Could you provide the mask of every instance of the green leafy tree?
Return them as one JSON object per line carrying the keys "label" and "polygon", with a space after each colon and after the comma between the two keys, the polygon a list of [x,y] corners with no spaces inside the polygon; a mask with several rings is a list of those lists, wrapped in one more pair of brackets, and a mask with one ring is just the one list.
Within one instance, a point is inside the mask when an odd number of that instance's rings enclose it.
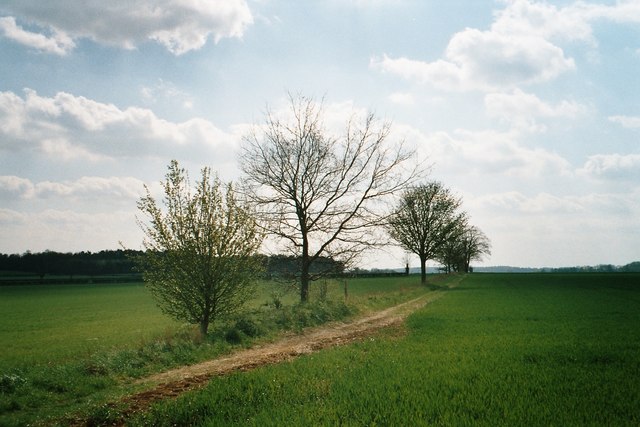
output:
{"label": "green leafy tree", "polygon": [[401,195],[399,203],[389,217],[387,229],[390,237],[397,241],[404,249],[417,255],[420,259],[422,283],[426,283],[426,262],[437,258],[442,252],[446,244],[455,239],[466,219],[466,215],[459,211],[461,200],[453,195],[450,191],[439,182],[435,181],[405,190]]}
{"label": "green leafy tree", "polygon": [[164,191],[163,208],[158,204],[145,185],[146,195],[139,200],[138,207],[148,221],[137,220],[145,236],[144,243],[145,253],[137,259],[138,267],[142,270],[144,279],[163,312],[177,319],[199,325],[201,334],[206,335],[210,323],[239,309],[251,295],[257,274],[260,270],[259,258],[255,256],[263,238],[251,210],[237,201],[232,184],[224,186],[216,176],[212,178],[210,169],[205,167],[193,194],[187,173],[174,159],[169,165],[166,180],[161,183]]}

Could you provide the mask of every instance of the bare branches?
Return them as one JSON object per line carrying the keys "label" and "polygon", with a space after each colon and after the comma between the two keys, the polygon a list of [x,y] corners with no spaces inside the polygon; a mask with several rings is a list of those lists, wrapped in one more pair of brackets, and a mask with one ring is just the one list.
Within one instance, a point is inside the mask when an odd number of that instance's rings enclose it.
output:
{"label": "bare branches", "polygon": [[372,231],[372,227],[380,225],[384,214],[380,207],[382,201],[416,180],[420,174],[419,165],[407,166],[415,156],[401,145],[394,146],[389,143],[390,123],[380,123],[372,113],[361,119],[354,115],[347,121],[343,135],[335,136],[326,130],[322,121],[324,106],[308,97],[290,97],[290,114],[288,119],[282,119],[272,112],[267,113],[262,131],[255,130],[245,138],[240,161],[247,185],[246,196],[258,206],[258,211],[272,234],[286,241],[302,258],[302,288],[308,279],[304,272],[313,261],[327,254],[351,261],[365,249],[379,243]]}

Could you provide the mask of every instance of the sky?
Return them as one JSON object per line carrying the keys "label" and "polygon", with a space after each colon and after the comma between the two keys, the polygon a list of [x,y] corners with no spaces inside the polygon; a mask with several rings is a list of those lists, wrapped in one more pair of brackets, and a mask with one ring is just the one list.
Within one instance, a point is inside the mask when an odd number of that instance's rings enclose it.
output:
{"label": "sky", "polygon": [[[137,203],[145,184],[156,189],[171,159],[178,160],[196,180],[203,165],[213,168],[225,182],[240,179],[238,149],[251,126],[263,123],[265,111],[286,109],[288,92],[324,99],[326,115],[336,120],[370,111],[393,124],[391,137],[415,149],[431,166],[429,179],[438,180],[460,197],[471,219],[492,241],[492,255],[477,264],[546,267],[605,264],[623,265],[640,259],[640,1],[427,0],[129,0],[94,1],[50,0],[3,0],[0,9],[0,252],[78,251],[142,247],[142,234],[136,223]],[[364,267],[403,267],[402,251],[369,254],[362,262]]]}

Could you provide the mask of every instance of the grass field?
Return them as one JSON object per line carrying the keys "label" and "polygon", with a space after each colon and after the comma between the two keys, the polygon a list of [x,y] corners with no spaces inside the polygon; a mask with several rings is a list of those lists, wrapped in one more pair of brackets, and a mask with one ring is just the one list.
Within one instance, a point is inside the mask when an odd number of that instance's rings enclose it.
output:
{"label": "grass field", "polygon": [[[200,341],[194,334],[195,329],[178,323],[163,315],[146,289],[140,284],[125,284],[95,285],[68,285],[0,287],[0,413],[0,425],[24,425],[33,421],[60,417],[69,412],[86,412],[88,408],[129,391],[132,378],[180,365],[214,357],[230,350],[235,345],[247,345],[253,338],[237,331],[233,323],[217,325],[209,339]],[[257,339],[274,336],[282,329],[296,329],[322,321],[342,316],[356,310],[363,311],[382,308],[427,291],[419,283],[419,277],[348,280],[349,310],[342,309],[344,294],[343,281],[326,282],[328,299],[340,303],[313,305],[300,309],[294,307],[298,297],[295,293],[284,293],[281,286],[271,283],[261,283],[254,298],[248,305],[253,314],[243,316],[245,326],[258,324]],[[318,300],[324,283],[315,283],[312,288],[312,300]],[[275,298],[284,305],[278,311],[272,306]]]}
{"label": "grass field", "polygon": [[17,364],[39,363],[43,360],[54,362],[128,343],[138,343],[155,335],[167,328],[176,327],[176,323],[162,314],[142,284],[122,285],[81,285],[0,287],[0,310],[3,314],[0,323],[0,369],[6,369]]}
{"label": "grass field", "polygon": [[469,276],[440,299],[410,317],[405,328],[388,330],[377,337],[355,345],[327,350],[283,364],[213,379],[207,388],[158,405],[150,412],[134,420],[133,425],[432,425],[640,425],[640,274],[507,275],[478,274]]}

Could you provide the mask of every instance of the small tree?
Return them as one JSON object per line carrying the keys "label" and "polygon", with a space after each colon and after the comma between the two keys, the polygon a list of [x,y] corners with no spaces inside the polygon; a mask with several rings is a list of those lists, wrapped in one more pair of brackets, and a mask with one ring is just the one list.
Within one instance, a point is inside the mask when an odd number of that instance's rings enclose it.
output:
{"label": "small tree", "polygon": [[255,254],[261,244],[261,235],[251,211],[237,201],[231,183],[225,189],[217,177],[212,178],[209,168],[203,168],[201,181],[197,182],[194,195],[191,190],[187,173],[174,159],[169,165],[166,180],[162,184],[164,194],[162,210],[145,185],[146,195],[139,200],[138,207],[149,222],[137,221],[145,236],[143,244],[147,252],[137,258],[137,265],[142,270],[144,279],[163,312],[177,319],[199,325],[201,334],[206,335],[210,323],[239,309],[251,294],[253,284],[259,269],[259,261]]}
{"label": "small tree", "polygon": [[426,262],[440,255],[445,244],[455,238],[465,220],[466,215],[458,211],[461,201],[439,182],[434,181],[429,183],[405,190],[401,196],[399,204],[389,217],[387,228],[390,236],[395,240],[406,250],[419,256],[421,267],[421,282],[426,284]]}
{"label": "small tree", "polygon": [[463,263],[462,266],[465,272],[470,272],[470,263],[474,260],[481,260],[484,255],[491,255],[491,244],[489,239],[478,227],[472,226],[467,226],[459,239],[461,247],[461,251]]}
{"label": "small tree", "polygon": [[464,236],[468,227],[466,218],[458,223],[456,228],[452,230],[448,238],[443,243],[434,258],[443,265],[447,273],[465,271],[465,245]]}

